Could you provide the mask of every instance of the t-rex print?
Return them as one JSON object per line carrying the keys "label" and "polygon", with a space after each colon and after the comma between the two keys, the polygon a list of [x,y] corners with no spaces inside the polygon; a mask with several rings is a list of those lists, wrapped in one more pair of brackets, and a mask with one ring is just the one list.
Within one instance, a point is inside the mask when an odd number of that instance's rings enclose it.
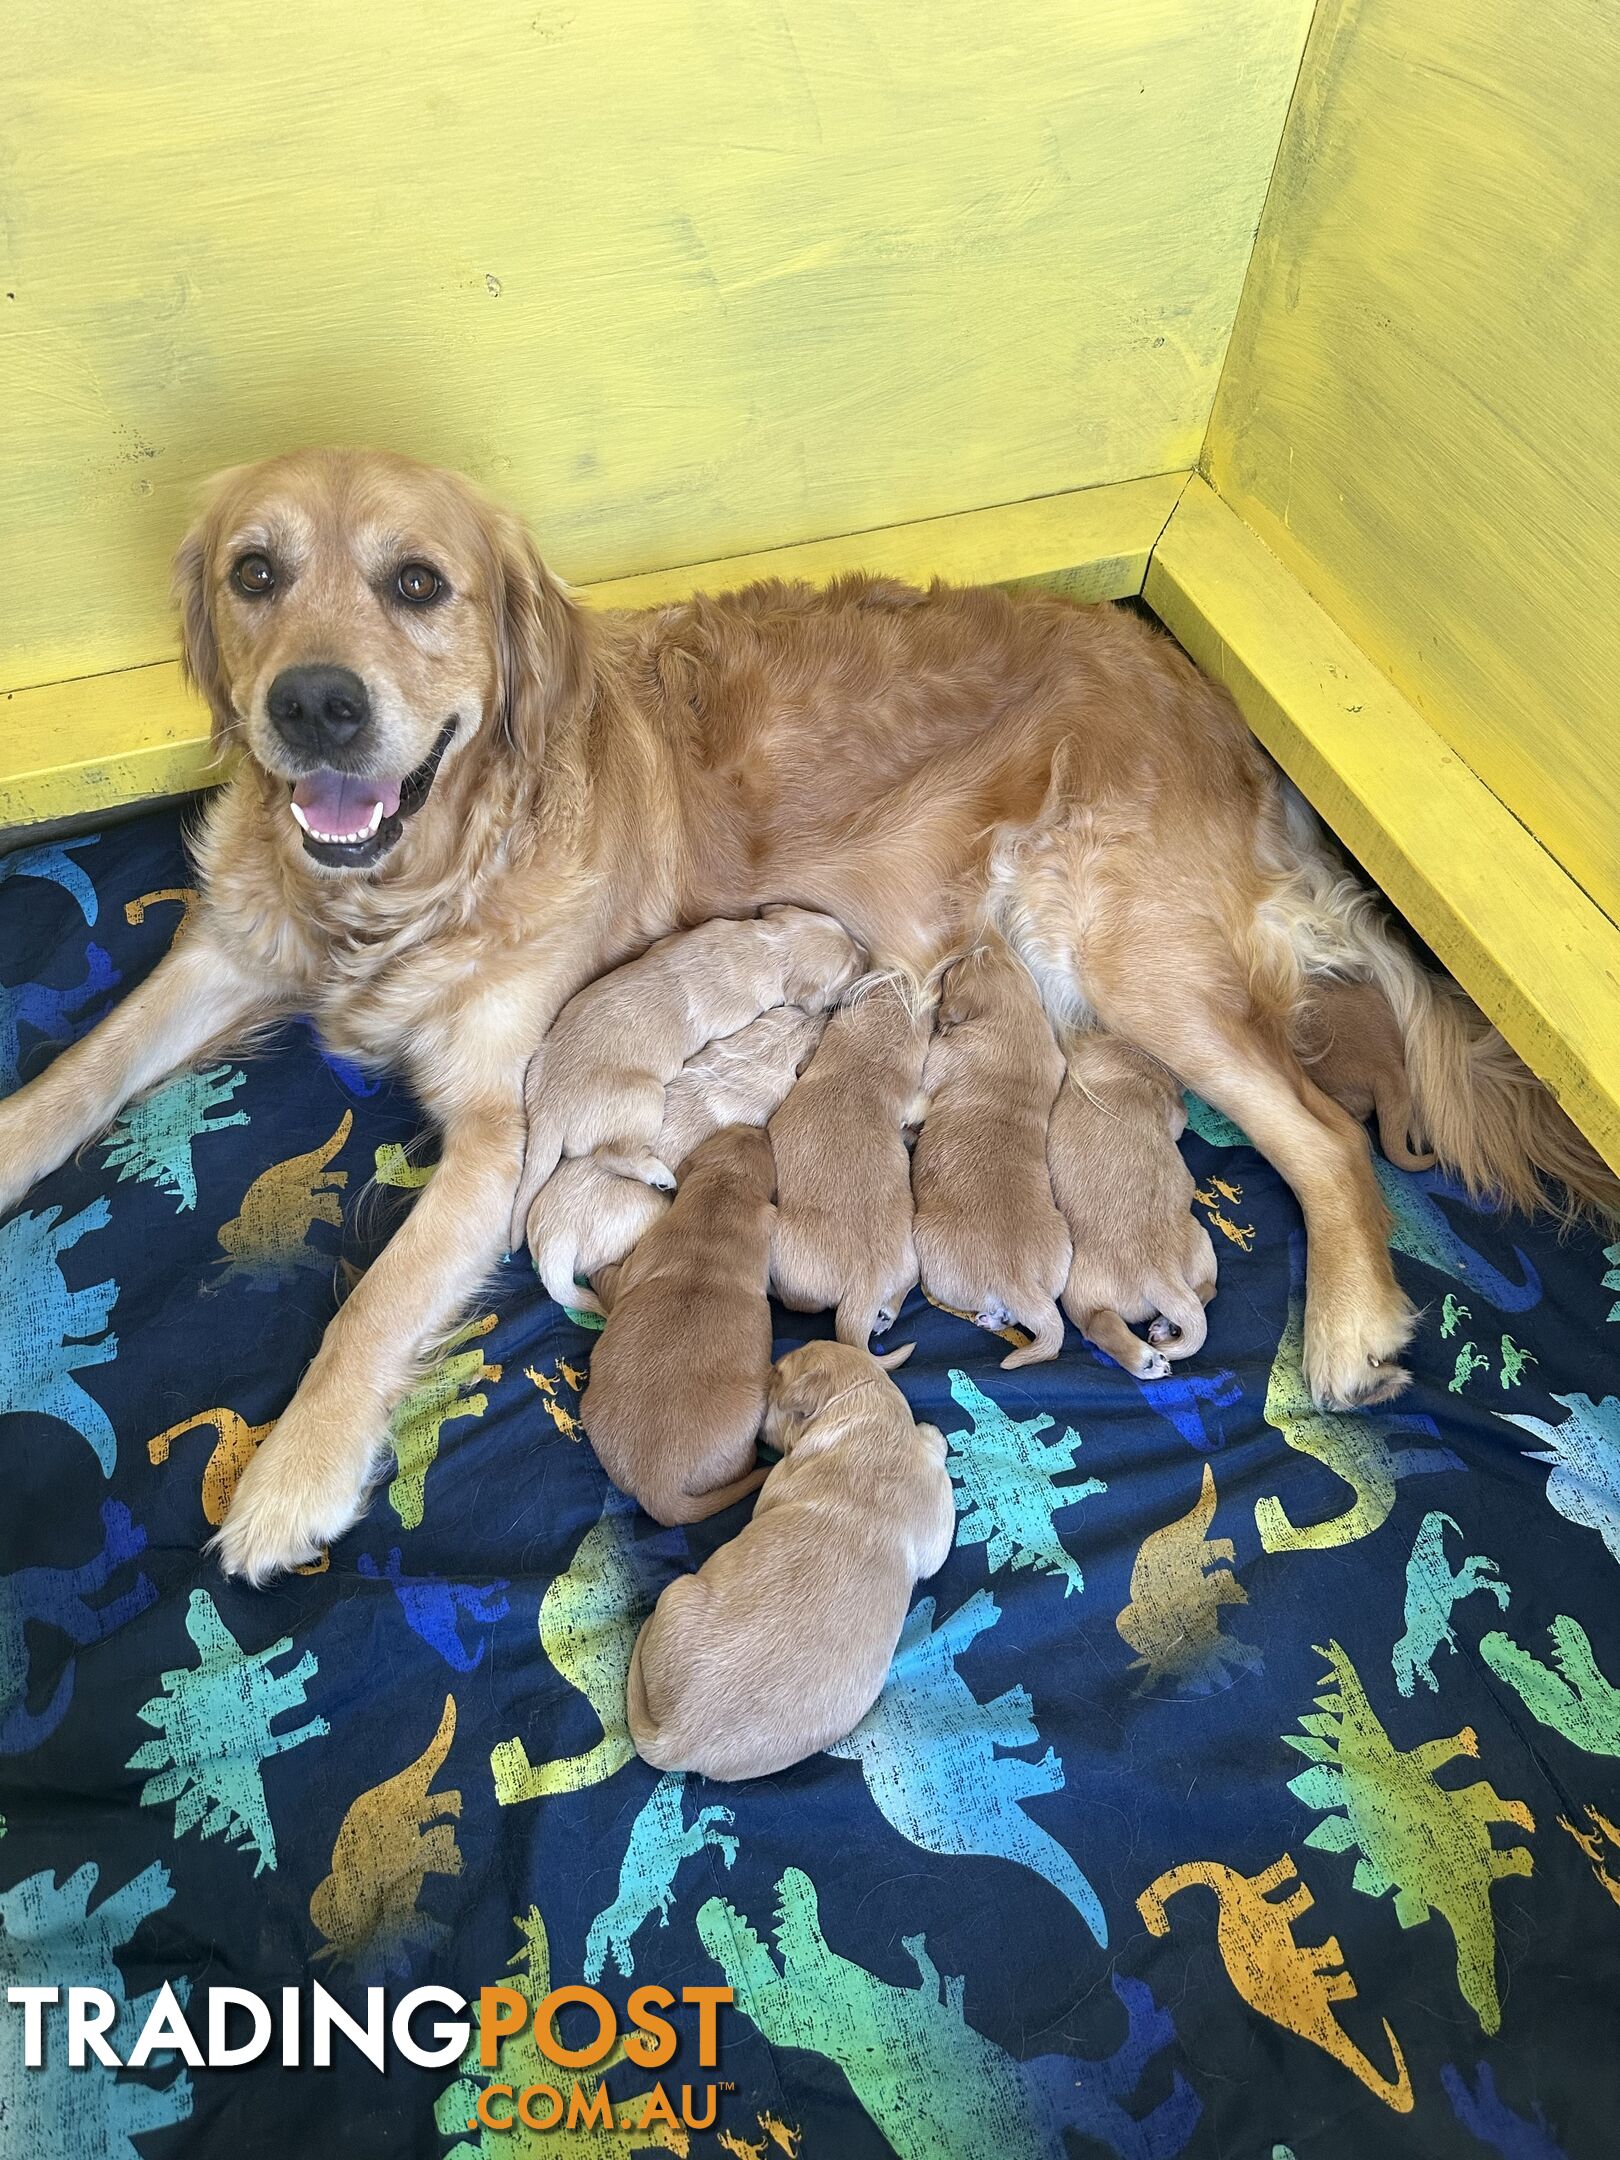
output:
{"label": "t-rex print", "polygon": [[675,1895],[674,1884],[681,1862],[710,1848],[718,1850],[728,1871],[735,1864],[739,1840],[728,1832],[735,1819],[732,1809],[719,1805],[700,1806],[690,1825],[683,1818],[684,1774],[662,1775],[634,1820],[621,1866],[617,1896],[592,1922],[587,1937],[583,1971],[586,1983],[598,1983],[610,1954],[619,1973],[626,1978],[634,1973],[633,1939],[656,1909],[660,1926],[667,1926]]}
{"label": "t-rex print", "polygon": [[1238,1668],[1254,1672],[1263,1668],[1260,1650],[1220,1630],[1221,1607],[1246,1604],[1247,1594],[1233,1572],[1235,1549],[1232,1539],[1207,1537],[1218,1504],[1213,1471],[1205,1461],[1200,1493],[1189,1511],[1144,1537],[1130,1575],[1131,1602],[1117,1615],[1116,1630],[1137,1655],[1130,1669],[1142,1673],[1138,1694],[1163,1687],[1165,1692],[1189,1696],[1206,1695],[1232,1684]]}
{"label": "t-rex print", "polygon": [[1479,1209],[1444,1171],[1402,1172],[1375,1155],[1372,1164],[1392,1217],[1390,1249],[1454,1278],[1500,1311],[1520,1313],[1538,1304],[1542,1296],[1542,1284],[1534,1265],[1521,1250],[1514,1248],[1522,1279],[1515,1283],[1460,1238],[1435,1197]]}
{"label": "t-rex print", "polygon": [[[1170,1422],[1182,1440],[1197,1453],[1206,1454],[1219,1450],[1225,1443],[1225,1423],[1220,1413],[1238,1406],[1242,1400],[1242,1384],[1235,1372],[1227,1370],[1202,1372],[1185,1366],[1174,1368],[1163,1380],[1141,1381],[1133,1375],[1123,1374],[1137,1389],[1143,1403]],[[1116,1382],[1122,1372],[1102,1351],[1090,1350],[1093,1361],[1110,1367]]]}
{"label": "t-rex print", "polygon": [[211,1291],[239,1281],[257,1290],[274,1290],[294,1281],[301,1270],[325,1271],[331,1267],[331,1254],[308,1242],[308,1232],[317,1222],[341,1229],[342,1207],[339,1196],[349,1174],[328,1167],[347,1141],[352,1125],[352,1112],[346,1109],[334,1133],[322,1145],[276,1162],[251,1182],[237,1216],[221,1226],[217,1237],[228,1263],[210,1282]]}
{"label": "t-rex print", "polygon": [[1493,1559],[1482,1555],[1466,1557],[1454,1575],[1444,1552],[1446,1528],[1462,1536],[1455,1519],[1439,1511],[1430,1511],[1420,1525],[1407,1566],[1404,1608],[1405,1631],[1392,1650],[1392,1664],[1397,1687],[1402,1696],[1412,1698],[1419,1677],[1430,1692],[1439,1692],[1431,1661],[1442,1646],[1456,1652],[1456,1637],[1449,1623],[1452,1610],[1460,1600],[1482,1591],[1491,1595],[1505,1612],[1511,1595]]}
{"label": "t-rex print", "polygon": [[118,1353],[118,1336],[103,1332],[120,1291],[113,1278],[78,1290],[70,1288],[58,1264],[60,1255],[109,1222],[110,1203],[102,1196],[64,1222],[59,1205],[37,1214],[22,1211],[0,1226],[0,1414],[30,1413],[69,1425],[90,1445],[105,1476],[111,1476],[116,1462],[117,1439],[108,1413],[72,1376],[81,1369],[110,1362]]}
{"label": "t-rex print", "polygon": [[77,1661],[69,1656],[46,1703],[37,1712],[29,1708],[29,1629],[51,1630],[81,1649],[101,1640],[152,1604],[159,1593],[146,1575],[138,1574],[130,1588],[98,1608],[88,1601],[107,1586],[111,1576],[146,1549],[146,1534],[123,1504],[109,1499],[100,1508],[104,1539],[98,1551],[78,1567],[27,1567],[0,1578],[0,1754],[20,1754],[40,1745],[58,1727],[72,1700]]}
{"label": "t-rex print", "polygon": [[[455,1671],[464,1673],[476,1669],[482,1660],[489,1637],[482,1631],[491,1628],[510,1611],[506,1578],[481,1584],[459,1583],[432,1576],[412,1576],[404,1574],[401,1549],[391,1548],[381,1569],[370,1554],[360,1554],[356,1563],[359,1574],[370,1581],[385,1580],[393,1587],[407,1622],[414,1632]],[[475,1647],[470,1648],[460,1635],[463,1618],[473,1624]]]}

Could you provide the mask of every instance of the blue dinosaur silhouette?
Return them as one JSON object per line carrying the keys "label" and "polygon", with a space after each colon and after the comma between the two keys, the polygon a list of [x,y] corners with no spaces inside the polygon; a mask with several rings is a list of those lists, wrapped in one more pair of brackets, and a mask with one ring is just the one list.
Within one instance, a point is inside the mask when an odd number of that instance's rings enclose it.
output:
{"label": "blue dinosaur silhouette", "polygon": [[479,1629],[494,1626],[510,1609],[505,1578],[480,1585],[455,1583],[434,1577],[404,1575],[400,1548],[391,1548],[381,1570],[372,1555],[360,1554],[357,1563],[359,1573],[368,1580],[386,1580],[394,1589],[409,1627],[457,1672],[470,1672],[480,1665],[488,1639],[480,1632],[476,1637],[476,1647],[469,1650],[459,1631],[464,1614]]}
{"label": "blue dinosaur silhouette", "polygon": [[[65,2007],[60,2004],[45,2009],[44,2067],[30,2071],[23,2066],[23,2020],[15,2015],[0,2021],[0,2120],[7,2152],[60,2160],[143,2160],[134,2140],[184,2121],[192,2114],[193,2094],[184,2068],[164,2086],[145,2083],[97,2063],[81,2071],[68,2067]],[[138,2029],[156,2004],[157,1989],[131,2002],[116,1956],[146,1919],[170,1905],[174,1895],[167,1868],[156,1862],[89,1909],[89,1898],[99,1879],[98,1866],[88,1862],[57,1886],[52,1871],[41,1871],[0,1893],[0,1986],[97,1987],[111,1997],[119,2030]],[[171,1984],[181,2005],[189,1998],[190,1981],[183,1977]]]}
{"label": "blue dinosaur silhouette", "polygon": [[1462,1187],[1441,1170],[1413,1173],[1399,1171],[1375,1154],[1372,1165],[1394,1220],[1389,1240],[1391,1249],[1458,1280],[1501,1311],[1519,1313],[1539,1304],[1543,1293],[1539,1274],[1525,1252],[1514,1247],[1522,1278],[1514,1283],[1460,1237],[1436,1201],[1436,1195],[1480,1212],[1477,1203],[1470,1203]]}
{"label": "blue dinosaur silhouette", "polygon": [[111,1476],[116,1460],[116,1436],[108,1414],[72,1377],[76,1370],[109,1362],[118,1355],[118,1336],[103,1333],[120,1288],[113,1278],[77,1291],[68,1287],[57,1258],[89,1232],[107,1226],[110,1203],[102,1196],[60,1226],[61,1208],[55,1205],[37,1215],[24,1211],[0,1226],[0,1414],[26,1412],[56,1419],[74,1428],[91,1446],[105,1475]]}
{"label": "blue dinosaur silhouette", "polygon": [[78,903],[87,926],[94,926],[98,916],[98,899],[94,885],[82,865],[71,859],[74,854],[99,844],[100,835],[96,834],[65,841],[47,843],[15,852],[0,859],[0,884],[17,877],[54,881]]}
{"label": "blue dinosaur silhouette", "polygon": [[[1242,1383],[1230,1369],[1204,1373],[1183,1367],[1173,1368],[1168,1378],[1147,1382],[1126,1373],[1145,1404],[1168,1419],[1182,1440],[1197,1453],[1206,1454],[1219,1450],[1225,1442],[1224,1420],[1219,1413],[1237,1406],[1242,1401]],[[1089,1350],[1093,1361],[1108,1368],[1112,1377],[1123,1371],[1101,1351]]]}
{"label": "blue dinosaur silhouette", "polygon": [[146,1535],[123,1504],[109,1499],[99,1509],[105,1534],[100,1550],[78,1568],[29,1567],[0,1578],[0,1754],[20,1754],[40,1745],[61,1721],[71,1703],[77,1661],[69,1655],[46,1706],[36,1713],[28,1708],[30,1662],[27,1635],[29,1627],[53,1629],[81,1649],[104,1638],[155,1601],[158,1590],[144,1574],[139,1574],[130,1589],[97,1610],[86,1601],[105,1587],[112,1574],[146,1548]]}
{"label": "blue dinosaur silhouette", "polygon": [[21,1029],[25,1026],[48,1041],[63,1039],[75,1032],[69,1024],[79,1018],[94,1001],[118,985],[121,979],[105,949],[92,942],[86,949],[87,974],[81,983],[63,989],[33,981],[11,986],[0,985],[0,1095],[16,1090],[21,1080]]}
{"label": "blue dinosaur silhouette", "polygon": [[1612,1558],[1620,1564],[1620,1398],[1610,1396],[1597,1403],[1585,1394],[1550,1397],[1572,1414],[1560,1426],[1523,1413],[1493,1414],[1550,1444],[1545,1452],[1528,1453],[1528,1459],[1554,1465],[1545,1487],[1548,1503],[1572,1523],[1599,1531]]}
{"label": "blue dinosaur silhouette", "polygon": [[958,1672],[956,1661],[976,1638],[999,1621],[1000,1609],[989,1590],[980,1590],[934,1627],[935,1599],[924,1596],[905,1621],[884,1693],[860,1724],[827,1753],[860,1762],[872,1798],[891,1825],[915,1845],[942,1854],[1003,1857],[1042,1876],[1071,1903],[1101,1946],[1107,1943],[1107,1922],[1096,1892],[1068,1852],[1018,1805],[1025,1798],[1064,1789],[1063,1765],[1050,1747],[1038,1761],[999,1752],[1040,1744],[1029,1693],[1020,1685],[983,1704]]}
{"label": "blue dinosaur silhouette", "polygon": [[1055,1515],[1107,1490],[1105,1482],[1093,1477],[1073,1485],[1058,1485],[1057,1475],[1074,1469],[1081,1438],[1071,1427],[1052,1441],[1039,1438],[1056,1422],[1046,1413],[1015,1421],[961,1369],[949,1373],[951,1396],[972,1421],[971,1430],[958,1429],[947,1436],[952,1445],[946,1465],[955,1487],[961,1545],[984,1544],[990,1570],[1030,1568],[1063,1577],[1066,1595],[1085,1586],[1082,1569],[1060,1540]]}
{"label": "blue dinosaur silhouette", "polygon": [[298,1023],[306,1028],[325,1065],[346,1092],[357,1099],[369,1099],[379,1092],[383,1084],[382,1076],[368,1074],[363,1067],[328,1048],[314,1019],[308,1015],[300,1015]]}
{"label": "blue dinosaur silhouette", "polygon": [[1490,2064],[1477,2062],[1473,2089],[1454,2065],[1442,2065],[1441,2080],[1453,2111],[1460,2123],[1479,2141],[1494,2148],[1506,2160],[1567,2160],[1562,2148],[1556,2140],[1539,2105],[1534,2105],[1531,2119],[1520,2116],[1506,2106],[1497,2093]]}

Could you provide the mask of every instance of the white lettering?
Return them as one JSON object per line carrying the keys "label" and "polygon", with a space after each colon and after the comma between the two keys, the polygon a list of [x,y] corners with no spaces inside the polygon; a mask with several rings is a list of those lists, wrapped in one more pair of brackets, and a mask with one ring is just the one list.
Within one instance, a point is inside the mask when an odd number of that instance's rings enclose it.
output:
{"label": "white lettering", "polygon": [[[393,2013],[392,2032],[395,2047],[412,2063],[423,2068],[444,2067],[458,2062],[468,2046],[471,2028],[464,2014],[467,2007],[466,1998],[447,1988],[436,1986],[424,1986],[413,1989],[400,1999]],[[438,2020],[431,2029],[437,2047],[423,2046],[414,2041],[409,2030],[410,2021],[417,2007],[434,2002],[463,2015],[451,2021]]]}
{"label": "white lettering", "polygon": [[11,2006],[23,2008],[25,2016],[25,2067],[32,2069],[43,2068],[44,2052],[43,2007],[56,2005],[60,2000],[60,1989],[53,1986],[13,1986],[8,1989],[7,2001]]}
{"label": "white lettering", "polygon": [[86,2045],[103,2066],[115,2068],[121,2067],[120,2059],[102,2036],[116,2019],[116,2006],[113,1998],[106,1990],[70,1986],[67,1997],[69,2066],[78,2069],[86,2067]]}
{"label": "white lettering", "polygon": [[[248,1990],[232,1986],[216,1986],[209,1989],[207,2063],[210,2068],[233,2068],[256,2061],[267,2050],[272,2032],[272,2018],[267,2006],[259,1996]],[[227,2024],[228,2014],[232,2008],[244,2009],[249,2015],[253,2028],[252,2037],[233,2045],[228,2038]]]}
{"label": "white lettering", "polygon": [[158,1991],[153,2007],[147,2016],[136,2044],[128,2058],[128,2067],[145,2068],[154,2054],[179,2052],[189,2067],[202,2068],[204,2063],[203,2053],[190,2029],[171,1984],[165,1981]]}
{"label": "white lettering", "polygon": [[331,2044],[334,2030],[339,2032],[380,2071],[384,2068],[386,2044],[384,1990],[379,1985],[366,1989],[366,2016],[364,2026],[351,2016],[320,1982],[313,1984],[311,2061],[315,2068],[331,2067]]}

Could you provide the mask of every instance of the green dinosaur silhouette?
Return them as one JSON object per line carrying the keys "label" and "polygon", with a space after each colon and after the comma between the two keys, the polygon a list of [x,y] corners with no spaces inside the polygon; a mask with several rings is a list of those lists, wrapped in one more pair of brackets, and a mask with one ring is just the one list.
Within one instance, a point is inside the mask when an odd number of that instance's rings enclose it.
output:
{"label": "green dinosaur silhouette", "polygon": [[[522,1940],[507,1969],[522,1969],[513,1986],[530,2007],[531,2018],[522,2031],[500,2042],[498,2069],[481,2066],[478,2009],[473,2011],[474,2035],[458,2066],[458,2078],[440,2094],[433,2113],[441,2137],[474,2131],[476,2142],[462,2135],[443,2160],[628,2160],[635,2154],[659,2150],[687,2156],[691,2141],[686,2129],[659,2120],[644,2131],[633,2128],[635,2102],[642,2094],[615,2094],[619,2104],[612,2124],[562,2124],[546,2131],[531,2130],[519,2120],[498,2131],[479,2123],[474,2112],[482,2090],[497,2080],[519,2091],[527,2085],[548,2085],[568,2102],[575,2083],[587,2107],[607,2074],[626,2060],[625,2044],[619,2040],[601,2064],[579,2071],[560,2070],[537,2044],[532,2017],[551,1990],[551,1962],[547,1929],[537,1906],[513,1920]],[[503,2102],[503,2113],[511,2112],[511,2102]]]}
{"label": "green dinosaur silhouette", "polygon": [[716,1805],[701,1807],[693,1824],[683,1822],[684,1773],[662,1775],[632,1825],[620,1871],[618,1892],[613,1902],[593,1919],[588,1933],[583,1969],[584,1979],[593,1986],[600,1978],[609,1954],[623,1977],[634,1974],[633,1938],[656,1908],[660,1926],[666,1926],[674,1900],[674,1881],[681,1862],[711,1846],[719,1849],[728,1870],[735,1864],[739,1841],[718,1826],[735,1822],[731,1809]]}
{"label": "green dinosaur silhouette", "polygon": [[1587,1753],[1620,1756],[1620,1690],[1598,1669],[1587,1633],[1572,1617],[1560,1613],[1549,1626],[1556,1670],[1550,1669],[1500,1630],[1484,1636],[1480,1646],[1483,1659],[1500,1678],[1513,1688],[1536,1719]]}
{"label": "green dinosaur silhouette", "polygon": [[1532,1854],[1521,1845],[1502,1851],[1491,1846],[1492,1824],[1511,1823],[1533,1832],[1534,1819],[1524,1802],[1503,1800],[1486,1781],[1454,1790],[1440,1786],[1433,1772],[1461,1755],[1477,1758],[1478,1742],[1472,1729],[1407,1750],[1397,1749],[1373,1711],[1354,1667],[1339,1644],[1317,1648],[1330,1670],[1315,1713],[1301,1716],[1303,1735],[1282,1736],[1314,1766],[1289,1780],[1288,1790],[1324,1817],[1304,1839],[1313,1848],[1336,1853],[1359,1849],[1352,1885],[1375,1898],[1394,1890],[1396,1915],[1403,1928],[1421,1924],[1437,1911],[1448,1924],[1456,1946],[1458,1986],[1487,2034],[1500,2029],[1500,2008],[1495,1975],[1495,1928],[1489,1893],[1496,1879],[1533,1872]]}
{"label": "green dinosaur silhouette", "polygon": [[248,1112],[239,1108],[226,1116],[211,1119],[208,1113],[223,1106],[246,1081],[246,1072],[227,1063],[205,1071],[184,1072],[144,1100],[128,1108],[103,1143],[108,1168],[117,1168],[119,1183],[131,1179],[151,1183],[177,1201],[176,1213],[194,1210],[198,1197],[192,1146],[196,1139],[233,1126],[246,1126],[250,1121]]}
{"label": "green dinosaur silhouette", "polygon": [[1475,1371],[1489,1370],[1489,1358],[1482,1353],[1476,1353],[1473,1341],[1465,1341],[1457,1353],[1453,1377],[1448,1384],[1448,1392],[1460,1395]]}
{"label": "green dinosaur silhouette", "polygon": [[1501,1366],[1500,1371],[1500,1384],[1503,1390],[1520,1384],[1523,1368],[1528,1364],[1540,1363],[1528,1350],[1515,1344],[1511,1336],[1504,1334],[1500,1339]]}
{"label": "green dinosaur silhouette", "polygon": [[125,1767],[158,1772],[147,1779],[140,1796],[143,1807],[175,1802],[174,1837],[200,1823],[203,1838],[221,1833],[258,1856],[254,1875],[276,1866],[276,1848],[260,1770],[262,1761],[329,1732],[326,1718],[318,1716],[280,1735],[270,1731],[276,1717],[304,1704],[306,1683],[318,1670],[315,1655],[308,1651],[282,1675],[269,1672],[270,1662],[292,1651],[291,1636],[247,1656],[224,1624],[208,1592],[197,1588],[190,1595],[186,1629],[201,1656],[197,1668],[174,1668],[161,1674],[162,1693],[146,1701],[137,1715],[161,1736],[140,1746]]}
{"label": "green dinosaur silhouette", "polygon": [[1142,1983],[1114,1974],[1112,1985],[1129,2018],[1126,2040],[1102,2062],[1054,2055],[1020,2061],[965,2021],[963,1979],[940,1976],[920,1933],[901,1940],[920,1977],[915,1989],[890,1983],[830,1947],[821,1931],[816,1887],[803,1872],[789,1867],[778,1883],[773,1947],[767,1948],[744,1918],[720,1896],[709,1898],[697,1915],[697,1933],[735,1991],[736,2005],[773,2048],[808,2049],[841,2068],[858,2100],[901,2160],[1046,2160],[1068,2150],[1063,2132],[1077,2129],[1129,2160],[1167,2160],[1185,2145],[1199,2117],[1199,2103],[1178,2072],[1168,2095],[1143,2118],[1133,2117],[1124,2106],[1153,2057],[1173,2038],[1173,2026]]}
{"label": "green dinosaur silhouette", "polygon": [[498,1384],[503,1366],[486,1363],[482,1349],[458,1350],[470,1337],[486,1335],[497,1323],[493,1312],[463,1326],[447,1343],[445,1353],[393,1412],[390,1427],[397,1472],[388,1489],[388,1500],[404,1530],[419,1528],[424,1516],[426,1478],[439,1453],[444,1425],[485,1414],[489,1400],[480,1383]]}
{"label": "green dinosaur silhouette", "polygon": [[1438,1429],[1428,1416],[1376,1407],[1349,1412],[1320,1410],[1313,1402],[1303,1372],[1304,1306],[1302,1286],[1296,1285],[1291,1294],[1285,1327],[1273,1360],[1264,1409],[1265,1420],[1281,1433],[1290,1448],[1316,1459],[1353,1490],[1354,1500],[1338,1516],[1304,1527],[1294,1525],[1277,1496],[1262,1496],[1255,1504],[1256,1525],[1266,1552],[1330,1549],[1355,1542],[1380,1528],[1394,1506],[1397,1480],[1461,1467],[1457,1457],[1444,1447],[1392,1447],[1390,1438],[1397,1433],[1421,1433],[1438,1440]]}
{"label": "green dinosaur silhouette", "polygon": [[504,1806],[558,1792],[577,1791],[607,1779],[635,1757],[626,1720],[626,1682],[635,1639],[650,1604],[634,1563],[630,1526],[635,1513],[634,1502],[610,1490],[598,1521],[583,1536],[568,1569],[553,1579],[540,1603],[539,1628],[542,1647],[557,1672],[590,1703],[602,1727],[601,1739],[585,1753],[532,1766],[521,1735],[496,1745],[490,1756],[497,1800]]}
{"label": "green dinosaur silhouette", "polygon": [[947,1437],[958,1445],[946,1461],[957,1492],[961,1546],[985,1545],[989,1570],[1031,1567],[1064,1578],[1066,1595],[1085,1586],[1081,1568],[1065,1548],[1053,1522],[1057,1514],[1108,1489],[1095,1477],[1073,1485],[1058,1485],[1058,1473],[1073,1471],[1081,1437],[1070,1428],[1058,1439],[1042,1442],[1038,1436],[1053,1426],[1054,1418],[1043,1413],[1024,1421],[1015,1421],[958,1369],[949,1374],[952,1397],[973,1422],[971,1432],[961,1428]]}
{"label": "green dinosaur silhouette", "polygon": [[1460,1322],[1471,1317],[1471,1310],[1457,1299],[1453,1293],[1448,1292],[1443,1296],[1440,1332],[1442,1339],[1450,1339],[1456,1332]]}
{"label": "green dinosaur silhouette", "polygon": [[1481,1590],[1493,1596],[1501,1610],[1506,1610],[1511,1594],[1492,1558],[1468,1555],[1454,1575],[1446,1559],[1444,1534],[1447,1527],[1461,1536],[1460,1526],[1449,1516],[1434,1510],[1423,1518],[1408,1562],[1404,1610],[1405,1630],[1392,1651],[1392,1664],[1398,1691],[1411,1699],[1419,1676],[1431,1692],[1439,1692],[1431,1661],[1442,1645],[1456,1651],[1456,1639],[1448,1620],[1458,1601]]}

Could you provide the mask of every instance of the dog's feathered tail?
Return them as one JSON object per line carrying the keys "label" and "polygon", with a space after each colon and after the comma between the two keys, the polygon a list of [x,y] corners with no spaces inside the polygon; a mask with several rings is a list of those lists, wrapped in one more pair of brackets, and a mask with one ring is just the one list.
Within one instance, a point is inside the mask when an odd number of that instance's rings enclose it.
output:
{"label": "dog's feathered tail", "polygon": [[1057,1357],[1065,1337],[1063,1319],[1056,1304],[1049,1300],[1028,1313],[1017,1312],[1012,1315],[1015,1324],[1033,1337],[1029,1343],[1013,1351],[1000,1362],[1004,1371]]}

